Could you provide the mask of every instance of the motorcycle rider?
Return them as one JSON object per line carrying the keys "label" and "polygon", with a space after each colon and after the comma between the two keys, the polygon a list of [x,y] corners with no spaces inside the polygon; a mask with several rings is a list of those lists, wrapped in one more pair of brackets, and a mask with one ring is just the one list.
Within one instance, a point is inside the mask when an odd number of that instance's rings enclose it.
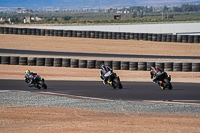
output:
{"label": "motorcycle rider", "polygon": [[[103,83],[106,84],[108,83],[108,79],[110,75],[110,71],[112,74],[113,70],[109,67],[107,65],[107,67],[103,64],[101,64],[100,67],[100,77],[103,81],[104,79]],[[111,84],[111,83],[110,82],[110,84]]]}
{"label": "motorcycle rider", "polygon": [[37,86],[36,82],[37,84],[37,80],[36,76],[37,78],[37,73],[30,72],[30,70],[26,70],[25,73],[26,74],[25,77],[25,82],[27,82],[29,87],[31,87],[35,85],[36,86]]}
{"label": "motorcycle rider", "polygon": [[[151,78],[152,79],[153,79],[153,83],[157,83],[160,87],[161,85],[162,90],[163,89],[162,85],[163,85],[162,81],[159,81],[158,79],[161,75],[163,72],[163,71],[158,68],[156,68],[152,66],[151,67],[151,72],[150,70]],[[165,71],[164,73],[166,73]],[[154,77],[155,78],[153,78],[153,77]]]}

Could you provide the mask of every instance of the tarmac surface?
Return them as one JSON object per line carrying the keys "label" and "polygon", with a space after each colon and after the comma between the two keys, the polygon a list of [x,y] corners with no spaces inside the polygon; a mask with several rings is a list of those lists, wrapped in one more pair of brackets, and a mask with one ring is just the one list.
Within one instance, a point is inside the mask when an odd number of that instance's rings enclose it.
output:
{"label": "tarmac surface", "polygon": [[33,87],[28,87],[28,85],[22,80],[0,80],[0,90],[19,90],[23,91],[40,92],[47,92],[63,94],[80,96],[97,98],[115,100],[157,100],[168,101],[187,100],[191,101],[195,100],[200,100],[200,93],[199,84],[197,83],[178,83],[172,82],[173,87],[172,91],[167,89],[163,90],[156,84],[155,84],[148,82],[122,82],[123,88],[124,89],[114,89],[110,86],[109,85],[105,85],[101,82],[97,81],[55,81],[49,80],[45,81],[48,87],[49,88],[45,90],[43,89],[38,90],[37,88]]}

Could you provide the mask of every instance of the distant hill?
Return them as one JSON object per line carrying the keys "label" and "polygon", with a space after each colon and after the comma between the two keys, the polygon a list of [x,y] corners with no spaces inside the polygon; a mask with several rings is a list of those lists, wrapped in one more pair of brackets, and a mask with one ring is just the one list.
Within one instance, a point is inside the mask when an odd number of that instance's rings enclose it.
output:
{"label": "distant hill", "polygon": [[109,6],[118,7],[137,6],[148,5],[168,3],[170,4],[175,3],[183,4],[184,3],[200,3],[199,0],[33,0],[35,1],[31,0],[0,0],[1,1],[0,4],[1,7],[20,7],[31,8],[46,7],[50,6],[55,7],[81,7],[85,6],[89,7],[100,6]]}

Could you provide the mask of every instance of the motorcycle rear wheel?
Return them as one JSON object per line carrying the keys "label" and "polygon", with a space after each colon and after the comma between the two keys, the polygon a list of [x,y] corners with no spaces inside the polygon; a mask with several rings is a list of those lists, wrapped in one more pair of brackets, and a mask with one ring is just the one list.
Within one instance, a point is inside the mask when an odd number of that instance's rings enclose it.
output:
{"label": "motorcycle rear wheel", "polygon": [[119,81],[116,79],[114,79],[112,83],[113,88],[116,89],[119,85]]}
{"label": "motorcycle rear wheel", "polygon": [[40,88],[47,89],[47,85],[42,81],[39,81],[38,84],[39,87],[40,85]]}

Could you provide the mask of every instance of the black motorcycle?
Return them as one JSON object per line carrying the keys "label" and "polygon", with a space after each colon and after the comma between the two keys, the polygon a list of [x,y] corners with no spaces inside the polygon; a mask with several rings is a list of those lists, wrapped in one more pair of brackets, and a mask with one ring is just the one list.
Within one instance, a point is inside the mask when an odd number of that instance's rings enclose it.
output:
{"label": "black motorcycle", "polygon": [[119,75],[118,77],[117,74],[113,72],[111,73],[110,71],[110,76],[108,78],[108,84],[114,88],[115,90],[117,88],[122,89],[123,87],[120,81]]}
{"label": "black motorcycle", "polygon": [[[34,86],[39,89],[44,88],[42,89],[47,89],[47,86],[44,81],[44,78],[42,78],[38,75],[35,75],[33,76],[35,81],[36,82]],[[29,83],[30,79],[26,76],[28,75],[25,75],[25,82],[28,83]]]}
{"label": "black motorcycle", "polygon": [[[164,91],[166,87],[167,88],[170,90],[172,90],[172,85],[170,81],[171,81],[171,75],[167,75],[167,73],[165,72],[163,72],[159,75],[158,80],[163,82],[162,83],[160,86]],[[155,77],[155,76],[154,75],[154,77]]]}

